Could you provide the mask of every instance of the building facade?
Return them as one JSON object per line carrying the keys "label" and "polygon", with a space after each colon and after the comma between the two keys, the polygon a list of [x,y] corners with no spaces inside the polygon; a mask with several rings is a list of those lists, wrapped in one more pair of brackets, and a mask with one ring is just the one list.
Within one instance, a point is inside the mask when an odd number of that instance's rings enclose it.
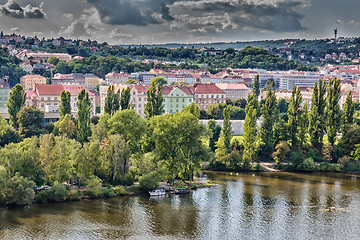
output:
{"label": "building facade", "polygon": [[209,83],[211,84],[195,84],[190,87],[194,95],[194,100],[195,104],[199,106],[200,110],[207,110],[210,105],[213,105],[219,103],[226,103],[226,96],[225,92],[218,87],[213,83]]}
{"label": "building facade", "polygon": [[181,112],[184,108],[186,106],[191,104],[194,100],[194,96],[190,88],[191,87],[183,86],[164,86],[162,87],[162,91],[164,102],[164,112],[167,113],[174,113]]}
{"label": "building facade", "polygon": [[35,83],[36,84],[46,84],[46,78],[40,75],[25,75],[20,78],[20,83],[24,89],[25,90],[34,90]]}
{"label": "building facade", "polygon": [[7,111],[7,107],[6,104],[10,95],[10,87],[7,79],[0,79],[0,111]]}
{"label": "building facade", "polygon": [[232,100],[239,99],[247,99],[248,95],[251,91],[246,85],[242,83],[238,84],[224,83],[219,83],[215,85],[225,92],[226,96],[226,98],[228,98]]}

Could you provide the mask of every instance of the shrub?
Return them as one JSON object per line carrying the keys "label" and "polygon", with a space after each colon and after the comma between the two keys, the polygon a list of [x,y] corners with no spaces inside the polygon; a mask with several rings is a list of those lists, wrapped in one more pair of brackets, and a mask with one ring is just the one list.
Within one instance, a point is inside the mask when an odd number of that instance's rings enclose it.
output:
{"label": "shrub", "polygon": [[101,197],[105,197],[110,198],[114,196],[115,194],[114,190],[111,188],[106,188],[108,189],[103,189],[100,191],[100,195]]}
{"label": "shrub", "polygon": [[159,187],[158,182],[159,180],[157,172],[152,172],[150,173],[140,177],[139,180],[139,188],[144,191],[150,191],[155,189]]}
{"label": "shrub", "polygon": [[127,191],[124,186],[116,186],[115,188],[114,186],[114,191],[116,195],[123,195],[127,194]]}
{"label": "shrub", "polygon": [[33,188],[35,185],[34,181],[29,180],[25,177],[20,176],[17,172],[14,177],[6,181],[5,180],[4,188],[0,189],[0,196],[1,196],[0,200],[1,200],[0,204],[9,205],[24,205],[31,204],[34,197],[34,192]]}
{"label": "shrub", "polygon": [[301,152],[291,152],[290,155],[290,160],[291,162],[294,166],[296,168],[302,163],[305,158],[304,154]]}
{"label": "shrub", "polygon": [[50,202],[59,202],[64,201],[68,199],[68,191],[65,185],[55,182],[53,186],[49,189],[40,191],[36,196],[36,201],[41,203]]}
{"label": "shrub", "polygon": [[307,158],[299,165],[298,166],[298,170],[305,171],[314,171],[315,169],[315,164],[312,158]]}
{"label": "shrub", "polygon": [[82,194],[80,190],[70,190],[68,194],[67,200],[72,201],[76,201],[81,200]]}
{"label": "shrub", "polygon": [[100,195],[100,191],[99,188],[101,187],[102,181],[102,180],[95,176],[91,176],[87,181],[87,188],[86,195],[92,198],[95,198],[99,196]]}

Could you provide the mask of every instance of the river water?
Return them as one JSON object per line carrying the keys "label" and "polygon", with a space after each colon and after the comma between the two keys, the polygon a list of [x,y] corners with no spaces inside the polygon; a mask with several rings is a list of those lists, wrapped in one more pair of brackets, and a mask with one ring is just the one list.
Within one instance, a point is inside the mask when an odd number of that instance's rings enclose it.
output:
{"label": "river water", "polygon": [[[360,239],[360,179],[353,176],[341,174],[315,174],[277,173],[227,173],[203,172],[203,177],[218,183],[219,187],[196,190],[186,195],[168,195],[162,198],[149,199],[148,195],[132,197],[118,197],[109,199],[89,200],[73,202],[46,204],[36,204],[28,208],[0,208],[0,239],[293,239]],[[346,209],[332,212],[320,210],[330,206]]]}

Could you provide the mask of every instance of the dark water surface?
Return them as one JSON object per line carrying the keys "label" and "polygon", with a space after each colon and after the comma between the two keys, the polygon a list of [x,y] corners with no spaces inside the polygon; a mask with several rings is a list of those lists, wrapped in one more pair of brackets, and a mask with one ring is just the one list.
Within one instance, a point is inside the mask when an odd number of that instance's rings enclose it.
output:
{"label": "dark water surface", "polygon": [[[288,173],[250,173],[246,174],[203,172],[204,176],[221,185],[215,188],[196,190],[187,195],[180,196],[168,195],[162,198],[151,199],[147,196],[128,197],[50,204],[36,204],[27,209],[21,208],[0,209],[0,239],[360,239],[360,178],[342,174],[320,174],[316,175]],[[331,206],[347,209],[343,211],[328,212],[319,210]]]}

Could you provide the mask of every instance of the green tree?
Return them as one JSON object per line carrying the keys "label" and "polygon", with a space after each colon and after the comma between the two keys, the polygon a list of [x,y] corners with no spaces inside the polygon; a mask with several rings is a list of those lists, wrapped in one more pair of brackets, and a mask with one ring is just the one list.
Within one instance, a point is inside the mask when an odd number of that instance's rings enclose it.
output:
{"label": "green tree", "polygon": [[244,146],[243,162],[245,170],[250,168],[250,163],[255,160],[256,139],[257,133],[257,123],[256,125],[257,117],[257,109],[254,107],[257,106],[257,100],[256,95],[257,94],[253,93],[248,96],[248,97],[246,109],[246,114],[244,126],[243,144]]}
{"label": "green tree", "polygon": [[152,83],[154,83],[156,85],[160,86],[160,87],[165,85],[167,84],[167,80],[165,78],[161,77],[156,77],[152,79],[151,82]]}
{"label": "green tree", "polygon": [[130,102],[131,92],[129,87],[126,87],[128,88],[122,90],[121,92],[120,105],[121,110],[130,109],[131,105],[130,107]]}
{"label": "green tree", "polygon": [[232,131],[230,119],[230,108],[229,106],[224,109],[224,118],[223,123],[222,134],[224,142],[225,149],[228,155],[229,152],[230,154],[231,149],[230,145],[231,145],[232,134],[231,131]]}
{"label": "green tree", "polygon": [[157,115],[162,115],[164,110],[163,107],[163,97],[161,91],[161,87],[157,87],[157,86],[154,80],[152,83],[152,85],[150,88],[147,92],[147,102],[145,105],[145,114],[147,119]]}
{"label": "green tree", "polygon": [[259,75],[256,75],[254,79],[254,85],[253,92],[255,93],[256,99],[260,94],[260,86]]}
{"label": "green tree", "polygon": [[65,117],[67,114],[71,115],[71,96],[70,92],[66,91],[62,91],[61,96],[61,101],[59,109],[59,113],[60,117],[61,118]]}
{"label": "green tree", "polygon": [[91,176],[99,174],[101,167],[101,162],[100,155],[101,157],[100,141],[96,140],[95,141],[91,141],[87,143],[84,143],[82,147],[80,148],[79,149],[76,155],[75,162],[75,168],[77,175],[79,179],[79,184],[86,182]]}
{"label": "green tree", "polygon": [[341,118],[341,128],[343,137],[350,128],[354,121],[355,104],[354,103],[352,99],[353,97],[352,91],[350,91],[347,96],[345,103],[344,102]]}
{"label": "green tree", "polygon": [[340,80],[336,78],[332,78],[329,82],[327,89],[327,96],[326,101],[327,99],[326,114],[326,128],[327,132],[328,140],[331,146],[335,146],[334,145],[336,138],[337,132],[339,131],[341,122],[340,121],[341,117],[340,112],[340,107],[339,103],[340,97]]}
{"label": "green tree", "polygon": [[69,138],[76,139],[77,131],[77,129],[73,119],[71,118],[70,114],[66,114],[65,116],[54,124],[54,131],[53,131],[55,135],[61,135],[65,136]]}
{"label": "green tree", "polygon": [[110,85],[112,86],[109,86],[107,91],[107,95],[105,99],[105,103],[104,108],[105,113],[112,115],[120,108],[120,92],[115,93],[114,89],[114,85]]}
{"label": "green tree", "polygon": [[77,102],[78,110],[78,125],[77,140],[81,143],[87,142],[89,137],[91,136],[90,119],[90,111],[91,107],[90,104],[91,104],[88,93],[83,88],[78,95],[78,104]]}
{"label": "green tree", "polygon": [[309,118],[309,130],[310,142],[313,148],[317,150],[318,154],[322,152],[323,142],[323,137],[325,129],[325,109],[326,103],[325,98],[326,88],[324,80],[320,79],[319,82],[319,87],[316,82],[313,91],[310,109]]}
{"label": "green tree", "polygon": [[200,109],[196,104],[192,102],[190,105],[187,105],[185,106],[183,111],[187,111],[189,112],[199,119],[200,117]]}
{"label": "green tree", "polygon": [[260,147],[258,151],[259,157],[263,160],[268,161],[272,160],[272,154],[274,150],[274,126],[277,115],[276,112],[276,97],[275,92],[272,88],[272,84],[268,87],[265,102],[262,106],[261,110],[263,118],[263,122],[260,131]]}
{"label": "green tree", "polygon": [[301,124],[301,119],[302,109],[301,111],[302,97],[301,92],[299,87],[294,86],[289,106],[288,113],[288,127],[287,127],[289,134],[289,142],[292,149],[297,149],[300,147],[300,143],[299,132]]}
{"label": "green tree", "polygon": [[39,136],[45,133],[44,124],[45,123],[44,112],[40,110],[33,106],[31,107],[24,107],[19,111],[17,115],[19,128],[19,133],[22,138],[28,138],[34,136]]}
{"label": "green tree", "polygon": [[137,114],[135,110],[131,109],[126,109],[128,110],[119,111],[114,114],[108,121],[108,127],[109,129],[108,134],[120,134],[128,145],[132,153],[136,153],[140,151],[141,147],[141,139],[143,135],[144,135],[146,131],[146,127],[145,120],[142,119],[139,114]]}
{"label": "green tree", "polygon": [[10,93],[10,96],[6,105],[8,109],[9,116],[10,122],[14,129],[18,128],[17,118],[18,120],[17,115],[18,113],[25,104],[26,99],[26,95],[25,91],[21,85],[17,83],[12,89]]}
{"label": "green tree", "polygon": [[216,148],[216,146],[215,144],[219,139],[221,132],[221,126],[217,124],[215,120],[213,119],[212,119],[208,121],[208,128],[210,136],[209,141],[209,146],[212,151],[215,152]]}
{"label": "green tree", "polygon": [[119,183],[121,178],[127,173],[128,169],[128,165],[130,154],[130,150],[123,137],[118,134],[114,134],[116,135],[111,135],[106,139],[102,148],[101,154],[102,166],[109,181],[113,183]]}
{"label": "green tree", "polygon": [[0,147],[3,147],[8,144],[14,142],[18,142],[19,140],[19,136],[15,130],[7,123],[7,121],[0,116]]}
{"label": "green tree", "polygon": [[33,187],[35,186],[35,183],[22,176],[21,177],[19,173],[16,173],[14,177],[6,181],[5,188],[0,189],[0,194],[2,197],[0,200],[4,201],[2,203],[2,204],[7,205],[26,205],[31,204],[35,194],[34,193]]}

